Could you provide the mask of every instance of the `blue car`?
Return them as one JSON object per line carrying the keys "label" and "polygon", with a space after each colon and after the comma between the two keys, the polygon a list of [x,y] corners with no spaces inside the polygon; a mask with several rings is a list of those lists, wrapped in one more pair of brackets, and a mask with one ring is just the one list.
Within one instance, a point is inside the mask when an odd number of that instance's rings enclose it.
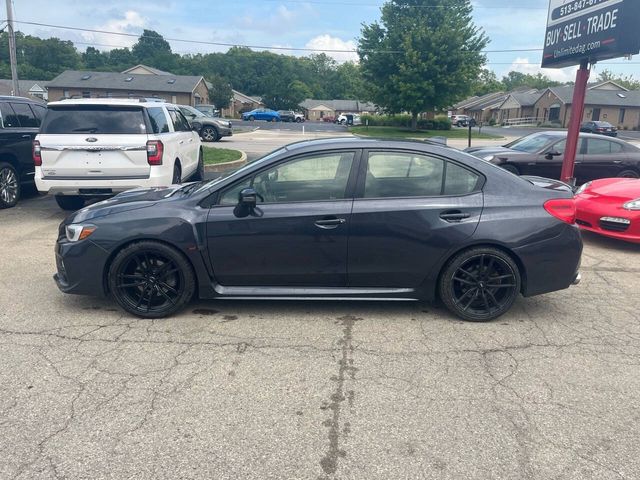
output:
{"label": "blue car", "polygon": [[270,122],[277,122],[281,121],[280,114],[276,111],[268,109],[256,109],[242,114],[242,120],[245,121],[264,120]]}

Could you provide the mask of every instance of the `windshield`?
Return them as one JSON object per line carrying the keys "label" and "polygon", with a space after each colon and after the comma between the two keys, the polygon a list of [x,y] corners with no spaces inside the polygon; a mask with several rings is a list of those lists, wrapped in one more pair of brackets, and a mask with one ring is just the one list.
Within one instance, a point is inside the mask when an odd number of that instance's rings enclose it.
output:
{"label": "windshield", "polygon": [[612,127],[613,125],[607,122],[606,122],[597,121],[593,123],[598,127]]}
{"label": "windshield", "polygon": [[558,138],[557,136],[538,134],[534,134],[516,140],[504,146],[513,150],[529,153],[535,153],[544,149],[549,143]]}
{"label": "windshield", "polygon": [[223,180],[233,175],[240,175],[250,168],[265,162],[288,150],[284,147],[279,149],[275,150],[268,154],[237,169],[224,172],[221,176],[214,179],[202,185],[197,191],[198,192],[208,189],[214,186]]}
{"label": "windshield", "polygon": [[72,134],[79,133],[102,134],[146,134],[146,127],[142,107],[93,105],[70,105],[66,106],[57,106],[49,107],[44,119],[41,129],[41,134]]}

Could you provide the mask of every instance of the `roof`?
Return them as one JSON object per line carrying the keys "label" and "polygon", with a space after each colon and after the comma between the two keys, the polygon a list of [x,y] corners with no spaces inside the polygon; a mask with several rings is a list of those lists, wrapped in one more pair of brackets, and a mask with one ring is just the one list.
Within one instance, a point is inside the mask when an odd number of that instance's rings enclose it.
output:
{"label": "roof", "polygon": [[255,97],[251,97],[240,92],[232,89],[233,96],[234,100],[239,101],[242,103],[254,103],[263,104],[262,100]]}
{"label": "roof", "polygon": [[471,107],[476,107],[481,104],[486,104],[502,96],[506,96],[505,92],[494,92],[479,96],[474,96],[466,99],[459,103],[454,105],[454,109],[467,109]]}
{"label": "roof", "polygon": [[[585,104],[590,105],[596,105],[620,107],[636,107],[640,108],[640,90],[625,91],[602,89],[587,89]],[[573,94],[574,88],[571,84],[567,86],[553,87],[546,90],[551,92],[558,97],[561,102],[565,104],[571,104],[573,100]]]}
{"label": "roof", "polygon": [[137,65],[132,67],[122,72],[124,74],[130,73],[131,72],[137,69],[143,69],[148,70],[150,74],[157,75],[173,75],[172,73],[160,70],[143,64],[139,64]]}
{"label": "roof", "polygon": [[[36,86],[41,87],[45,92],[48,82],[44,80],[19,80],[19,85],[20,93],[24,95],[28,94],[31,89]],[[11,95],[13,91],[13,84],[11,79],[0,79],[0,95]]]}
{"label": "roof", "polygon": [[158,106],[167,104],[167,102],[157,100],[149,101],[145,99],[127,99],[105,98],[100,99],[90,98],[81,98],[73,99],[66,99],[58,101],[50,102],[49,101],[48,106],[77,105],[120,105],[127,106],[150,107]]}
{"label": "roof", "polygon": [[136,74],[129,74],[113,72],[100,72],[67,70],[48,83],[48,88],[86,88],[93,89],[161,92],[178,93],[191,93],[196,87],[199,82],[204,80],[202,76],[160,75]]}
{"label": "roof", "polygon": [[508,95],[506,94],[502,94],[499,96],[492,96],[487,98],[483,101],[478,103],[474,103],[473,106],[465,107],[470,111],[480,111],[493,108],[497,108],[507,99]]}
{"label": "roof", "polygon": [[306,99],[299,106],[308,110],[321,106],[325,106],[334,111],[351,111],[355,112],[366,111],[373,111],[377,110],[376,105],[370,102],[364,102],[357,100],[328,100]]}

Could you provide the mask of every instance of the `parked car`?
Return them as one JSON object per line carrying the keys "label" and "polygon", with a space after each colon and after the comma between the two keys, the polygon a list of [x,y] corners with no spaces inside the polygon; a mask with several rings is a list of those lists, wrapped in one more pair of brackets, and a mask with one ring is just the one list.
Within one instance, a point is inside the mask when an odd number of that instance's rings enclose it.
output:
{"label": "parked car", "polygon": [[32,142],[37,134],[41,121],[46,111],[46,105],[23,97],[7,96],[0,96],[0,209],[14,207],[20,199],[23,187],[33,185],[35,169],[31,152]]}
{"label": "parked car", "polygon": [[294,111],[295,118],[295,122],[297,123],[301,123],[305,122],[306,119],[303,113],[295,112]]}
{"label": "parked car", "polygon": [[280,110],[276,113],[278,113],[282,122],[295,122],[296,119],[295,112],[290,110]]}
{"label": "parked car", "polygon": [[193,130],[177,106],[168,103],[113,99],[73,99],[50,103],[39,133],[33,143],[33,156],[36,186],[41,193],[53,194],[59,206],[65,210],[76,210],[83,207],[87,198],[106,198],[123,191],[141,187],[157,187],[180,183],[184,178],[202,179],[204,172],[201,142],[198,132]]}
{"label": "parked car", "polygon": [[251,111],[242,114],[242,120],[245,121],[264,120],[270,122],[277,122],[281,120],[278,112],[273,110],[261,108],[259,109],[255,109]]}
{"label": "parked car", "polygon": [[[502,147],[474,147],[466,149],[465,151],[501,167],[518,175],[534,175],[556,179],[560,178],[566,142],[567,132],[546,131],[532,134],[518,139]],[[636,178],[640,177],[640,148],[621,140],[590,134],[581,134],[576,157],[575,176],[579,185],[594,179],[613,177],[623,177]]]}
{"label": "parked car", "polygon": [[576,223],[572,189],[560,181],[520,178],[479,159],[450,148],[424,142],[364,139],[352,137],[299,142],[287,146],[211,182],[125,192],[106,202],[91,205],[69,216],[61,225],[56,247],[57,273],[54,278],[62,292],[89,295],[111,295],[126,312],[145,318],[163,317],[181,310],[193,297],[258,299],[425,300],[441,299],[452,312],[468,321],[488,321],[507,312],[519,294],[531,296],[566,288],[578,282],[582,242]]}
{"label": "parked car", "polygon": [[344,113],[335,118],[335,123],[342,125],[362,125],[361,119],[359,114],[351,113]]}
{"label": "parked car", "polygon": [[470,125],[473,127],[477,125],[477,124],[476,120],[469,116],[465,115],[453,115],[451,118],[451,124],[460,127],[467,127]]}
{"label": "parked car", "polygon": [[335,123],[336,117],[334,116],[323,116],[321,120],[326,123]]}
{"label": "parked car", "polygon": [[209,117],[195,108],[190,106],[181,105],[177,107],[189,122],[191,126],[194,130],[199,131],[201,139],[207,142],[217,142],[223,137],[232,136],[232,123],[227,120]]}
{"label": "parked car", "polygon": [[617,128],[611,124],[607,122],[599,121],[588,121],[582,123],[580,127],[580,131],[588,133],[599,134],[608,136],[617,137],[618,135]]}
{"label": "parked car", "polygon": [[207,116],[212,118],[216,118],[220,117],[220,110],[216,108],[216,106],[215,105],[205,104],[199,104],[194,107],[194,108],[200,111],[206,115]]}
{"label": "parked car", "polygon": [[586,183],[576,191],[576,222],[581,229],[591,231],[605,236],[636,243],[640,243],[640,179],[633,179],[607,178]]}

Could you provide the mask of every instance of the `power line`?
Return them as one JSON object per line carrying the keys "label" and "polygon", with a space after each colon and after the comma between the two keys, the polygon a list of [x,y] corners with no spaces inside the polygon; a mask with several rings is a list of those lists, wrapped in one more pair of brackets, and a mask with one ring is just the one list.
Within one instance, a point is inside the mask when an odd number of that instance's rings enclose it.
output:
{"label": "power line", "polygon": [[[328,5],[347,6],[372,7],[382,8],[382,4],[363,3],[353,2],[335,2],[320,0],[304,0],[301,2],[294,0],[262,0],[267,1],[281,3],[287,3],[302,6],[306,4]],[[549,10],[545,7],[515,7],[511,5],[498,6],[480,5],[472,5],[473,9],[490,9],[497,10],[502,9],[507,10]],[[451,4],[445,5],[405,5],[404,8],[427,9],[432,9],[445,8],[454,9],[458,8],[461,6]]]}

